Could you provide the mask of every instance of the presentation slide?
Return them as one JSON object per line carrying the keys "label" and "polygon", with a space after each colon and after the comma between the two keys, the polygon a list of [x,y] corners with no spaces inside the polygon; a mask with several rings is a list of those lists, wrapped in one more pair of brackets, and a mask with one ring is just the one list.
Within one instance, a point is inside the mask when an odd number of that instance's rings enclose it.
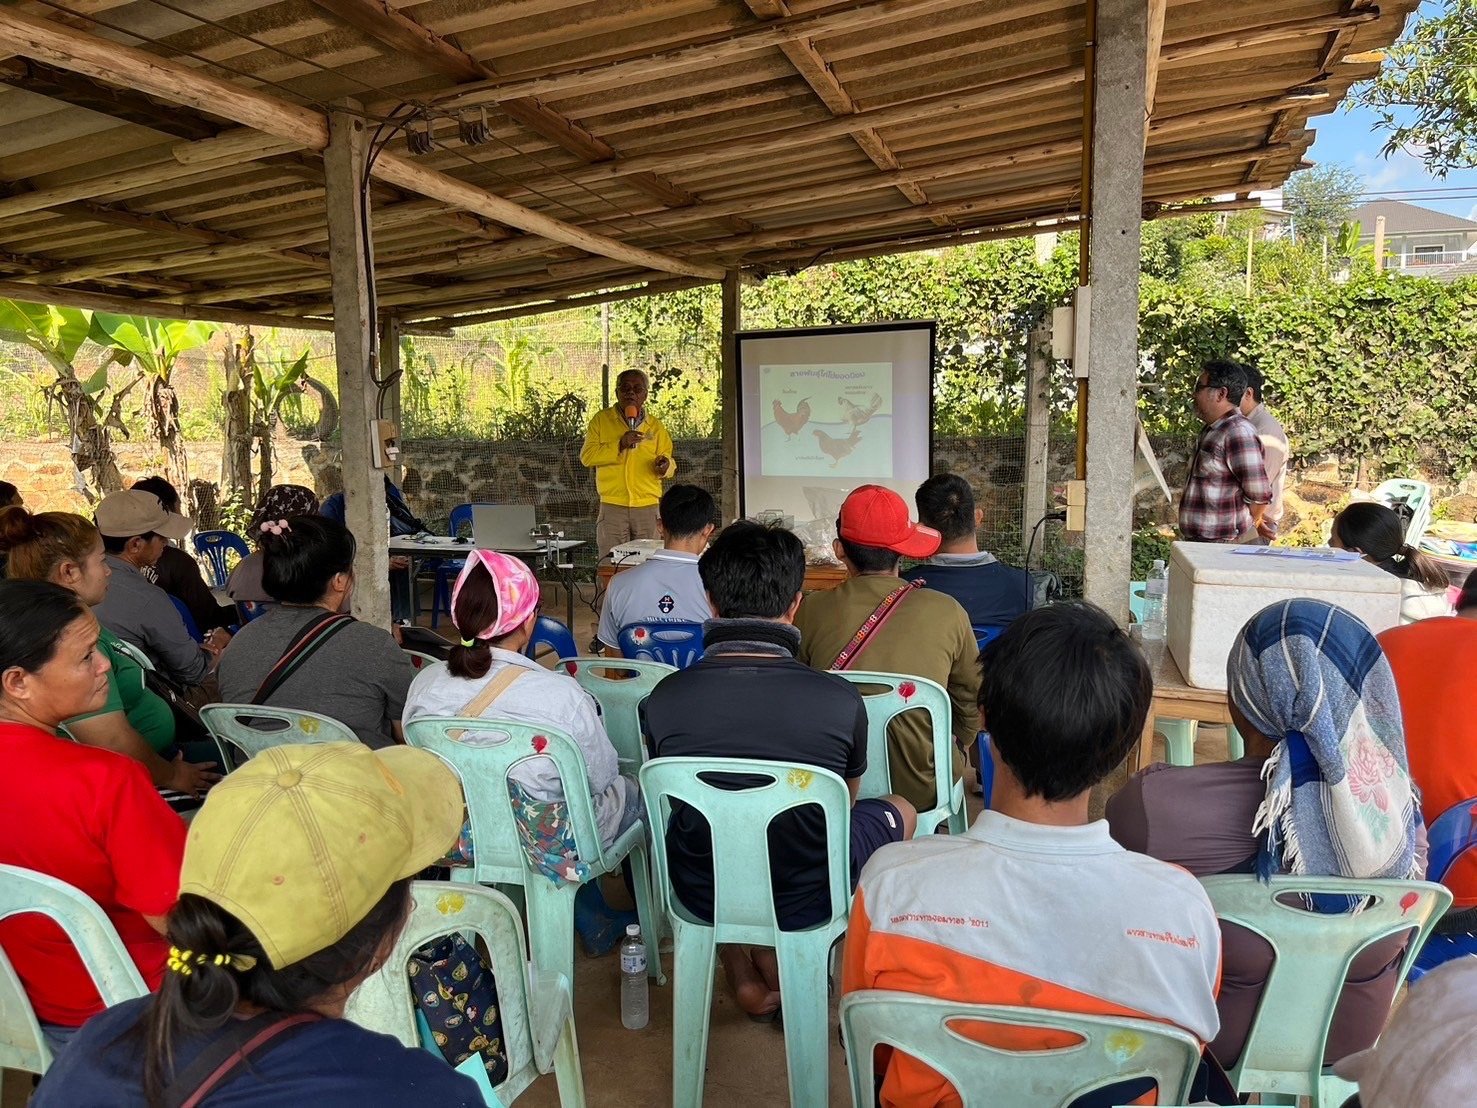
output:
{"label": "presentation slide", "polygon": [[908,498],[929,473],[931,460],[931,390],[935,327],[926,322],[739,333],[741,471],[740,498],[744,515],[776,510],[801,522],[834,518],[837,507],[851,489],[869,483],[889,486]]}

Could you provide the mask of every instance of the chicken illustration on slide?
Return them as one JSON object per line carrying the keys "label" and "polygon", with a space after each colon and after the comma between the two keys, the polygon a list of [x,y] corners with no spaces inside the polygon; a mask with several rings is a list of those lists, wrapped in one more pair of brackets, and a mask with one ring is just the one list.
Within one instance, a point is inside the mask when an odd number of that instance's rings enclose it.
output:
{"label": "chicken illustration on slide", "polygon": [[803,398],[797,405],[793,413],[788,412],[777,398],[773,402],[773,412],[775,420],[785,433],[788,439],[792,439],[799,430],[811,419],[811,408],[807,398]]}
{"label": "chicken illustration on slide", "polygon": [[859,440],[859,428],[854,426],[849,437],[845,439],[838,439],[818,429],[813,432],[821,450],[833,459],[831,468],[835,469],[841,459],[847,456],[853,451]]}
{"label": "chicken illustration on slide", "polygon": [[844,397],[837,398],[843,412],[843,419],[851,423],[854,427],[858,428],[866,424],[880,410],[882,399],[879,393],[874,392],[870,400],[867,408],[863,408]]}

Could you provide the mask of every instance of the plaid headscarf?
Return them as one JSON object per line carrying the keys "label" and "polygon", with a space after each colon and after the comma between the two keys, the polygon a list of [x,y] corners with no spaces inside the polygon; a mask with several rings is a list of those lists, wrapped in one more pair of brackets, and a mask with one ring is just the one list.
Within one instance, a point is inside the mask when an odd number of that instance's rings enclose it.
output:
{"label": "plaid headscarf", "polygon": [[1417,798],[1408,771],[1400,706],[1391,669],[1371,631],[1354,615],[1326,602],[1303,598],[1275,603],[1256,614],[1242,630],[1227,660],[1229,699],[1251,725],[1276,744],[1262,771],[1267,793],[1256,814],[1252,832],[1267,835],[1257,860],[1257,874],[1265,880],[1282,867],[1295,874],[1372,878],[1420,877],[1416,854]]}
{"label": "plaid headscarf", "polygon": [[319,502],[315,493],[306,487],[293,484],[279,484],[270,487],[255,510],[248,528],[248,539],[259,540],[261,523],[267,520],[275,521],[305,515],[312,515],[318,512]]}

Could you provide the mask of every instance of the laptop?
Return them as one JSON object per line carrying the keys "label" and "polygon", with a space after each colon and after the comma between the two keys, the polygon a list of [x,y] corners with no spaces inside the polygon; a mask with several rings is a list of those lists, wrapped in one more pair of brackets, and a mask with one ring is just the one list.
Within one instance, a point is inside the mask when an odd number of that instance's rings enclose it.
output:
{"label": "laptop", "polygon": [[540,543],[530,537],[529,533],[535,526],[535,507],[530,504],[520,505],[472,505],[472,532],[474,544],[481,549],[504,551],[537,551],[543,549]]}

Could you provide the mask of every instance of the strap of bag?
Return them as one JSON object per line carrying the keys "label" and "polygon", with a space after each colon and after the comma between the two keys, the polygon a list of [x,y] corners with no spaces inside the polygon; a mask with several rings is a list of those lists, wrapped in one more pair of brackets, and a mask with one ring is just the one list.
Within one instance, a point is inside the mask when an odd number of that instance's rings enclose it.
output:
{"label": "strap of bag", "polygon": [[873,635],[896,610],[900,602],[915,589],[922,585],[922,581],[906,582],[885,596],[863,623],[828,668],[835,670],[847,670],[871,639]]}
{"label": "strap of bag", "polygon": [[325,612],[302,627],[288,644],[279,660],[264,679],[250,703],[261,705],[305,662],[332,637],[354,621],[353,617],[342,613]]}
{"label": "strap of bag", "polygon": [[471,718],[480,717],[491,704],[497,700],[508,687],[526,672],[520,667],[510,664],[505,666],[483,688],[477,695],[462,708],[458,715]]}
{"label": "strap of bag", "polygon": [[162,1101],[165,1108],[196,1108],[211,1092],[235,1078],[245,1067],[248,1056],[259,1057],[288,1038],[298,1029],[324,1018],[316,1012],[289,1014],[266,1012],[246,1020],[233,1020],[223,1034],[208,1045],[189,1066],[175,1076],[164,1089]]}

